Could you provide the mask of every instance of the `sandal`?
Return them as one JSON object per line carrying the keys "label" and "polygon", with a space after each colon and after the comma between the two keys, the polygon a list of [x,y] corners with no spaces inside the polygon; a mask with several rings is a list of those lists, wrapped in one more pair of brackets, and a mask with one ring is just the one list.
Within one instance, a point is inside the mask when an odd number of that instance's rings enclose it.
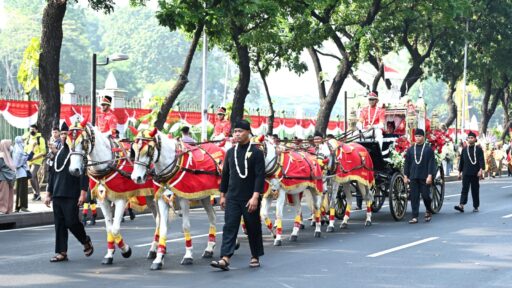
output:
{"label": "sandal", "polygon": [[68,259],[67,254],[58,253],[50,259],[50,262],[59,262],[68,261]]}
{"label": "sandal", "polygon": [[428,212],[425,214],[425,222],[430,222],[432,219],[432,213]]}
{"label": "sandal", "polygon": [[210,265],[215,268],[221,269],[221,270],[225,271],[229,271],[229,262],[224,259],[221,259],[217,261],[212,261]]}
{"label": "sandal", "polygon": [[409,224],[417,224],[418,223],[418,219],[416,218],[412,218],[409,222]]}
{"label": "sandal", "polygon": [[464,213],[464,208],[462,206],[458,205],[454,206],[454,209],[462,213]]}
{"label": "sandal", "polygon": [[93,253],[94,252],[94,248],[92,244],[92,242],[89,236],[87,236],[86,239],[86,243],[84,245],[84,251],[83,249],[84,254],[86,257],[90,257]]}
{"label": "sandal", "polygon": [[260,263],[258,258],[253,257],[253,259],[252,257],[249,264],[250,268],[258,268],[260,267]]}

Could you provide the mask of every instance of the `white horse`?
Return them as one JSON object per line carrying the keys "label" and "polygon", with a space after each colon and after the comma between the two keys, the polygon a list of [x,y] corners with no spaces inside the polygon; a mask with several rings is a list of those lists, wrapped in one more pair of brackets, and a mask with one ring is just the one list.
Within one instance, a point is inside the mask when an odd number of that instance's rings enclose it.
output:
{"label": "white horse", "polygon": [[[116,244],[121,251],[121,255],[125,258],[129,258],[132,253],[131,247],[125,243],[121,234],[120,229],[125,207],[127,202],[127,198],[119,195],[108,188],[115,179],[121,177],[128,177],[124,173],[119,171],[124,167],[118,169],[114,168],[119,161],[119,165],[124,166],[128,160],[124,159],[116,159],[115,147],[113,140],[109,139],[109,134],[102,134],[96,127],[86,126],[86,119],[82,123],[72,126],[68,135],[67,141],[71,151],[69,161],[70,161],[69,170],[71,174],[76,176],[86,172],[86,166],[88,165],[88,176],[97,183],[93,194],[98,197],[98,202],[104,216],[107,234],[107,252],[103,259],[102,264],[109,265],[113,263],[113,256]],[[131,194],[135,196],[143,195],[144,192],[152,192],[148,189],[144,189]],[[151,197],[146,197],[148,206],[154,210],[154,204]],[[113,202],[115,209],[113,218],[111,208]]]}
{"label": "white horse", "polygon": [[342,222],[340,228],[344,229],[348,227],[348,223],[350,216],[352,200],[352,184],[354,183],[366,201],[366,215],[365,226],[371,226],[373,195],[370,188],[374,183],[373,164],[367,151],[364,147],[357,143],[341,144],[335,139],[331,139],[319,145],[319,153],[328,159],[326,170],[330,171],[330,175],[327,175],[324,179],[324,183],[329,181],[332,186],[331,195],[329,203],[329,217],[329,223],[326,232],[333,232],[335,221],[335,208],[331,206],[336,202],[338,195],[338,191],[340,184],[346,199],[346,208],[344,217]]}
{"label": "white horse", "polygon": [[[182,213],[183,231],[185,238],[185,253],[180,264],[187,265],[193,264],[193,248],[190,233],[190,201],[199,200],[207,213],[210,226],[208,243],[202,257],[211,259],[215,247],[216,235],[216,215],[210,200],[210,195],[214,193],[213,188],[206,192],[196,191],[187,191],[192,193],[186,194],[177,191],[178,184],[194,190],[199,181],[189,178],[197,175],[191,169],[197,161],[194,157],[193,151],[186,148],[181,143],[174,139],[170,139],[165,135],[155,130],[143,130],[138,133],[134,147],[136,158],[131,179],[136,183],[142,183],[146,181],[150,167],[154,164],[154,183],[160,187],[155,195],[157,202],[160,219],[157,228],[160,234],[157,255],[151,266],[151,270],[158,270],[162,269],[166,252],[166,239],[168,228],[168,214],[173,198],[177,196]],[[205,174],[200,176],[205,179],[214,178],[215,182],[211,180],[204,180],[205,184],[218,188],[217,180],[220,175]],[[198,147],[194,149],[202,149]]]}
{"label": "white horse", "polygon": [[[269,210],[271,206],[272,197],[268,194],[264,196],[261,209],[261,216],[264,220],[267,227],[275,237],[274,244],[276,246],[282,245],[282,224],[283,212],[287,195],[290,195],[292,199],[291,203],[295,209],[295,217],[294,226],[290,238],[291,241],[297,241],[298,235],[302,223],[300,194],[306,192],[311,194],[314,205],[313,209],[315,217],[316,225],[314,236],[319,238],[321,234],[320,209],[321,197],[316,192],[315,186],[312,182],[317,181],[316,177],[321,177],[321,175],[316,175],[314,171],[310,171],[307,175],[302,176],[290,175],[286,174],[294,169],[293,165],[306,165],[302,168],[314,168],[307,165],[315,165],[318,163],[300,163],[293,161],[291,157],[297,157],[304,161],[308,161],[305,156],[293,151],[278,153],[275,145],[269,140],[262,140],[261,144],[265,153],[265,160],[266,180],[269,184],[271,189],[278,192],[276,207],[276,221],[275,225],[276,229],[274,233],[272,223],[269,217]],[[295,185],[291,186],[286,184],[290,181],[296,181]]]}

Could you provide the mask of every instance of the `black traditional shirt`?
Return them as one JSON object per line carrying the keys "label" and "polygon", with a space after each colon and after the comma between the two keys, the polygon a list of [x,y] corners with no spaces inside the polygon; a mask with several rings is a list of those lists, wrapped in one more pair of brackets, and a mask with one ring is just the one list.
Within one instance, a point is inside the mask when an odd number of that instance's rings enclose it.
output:
{"label": "black traditional shirt", "polygon": [[481,147],[476,145],[472,145],[466,147],[462,149],[461,155],[459,163],[459,172],[463,173],[463,175],[472,176],[476,176],[480,169],[485,170],[485,164],[484,155],[483,151]]}
{"label": "black traditional shirt", "polygon": [[228,150],[225,157],[222,174],[222,180],[219,188],[220,192],[225,193],[226,198],[237,201],[248,201],[252,196],[254,192],[263,193],[265,177],[265,162],[263,152],[254,145],[251,145],[249,152],[247,154],[247,163],[248,169],[246,178],[242,178],[240,174],[245,175],[245,156],[250,143],[238,146],[237,153],[238,170],[237,171],[235,160],[235,148],[236,146]]}
{"label": "black traditional shirt", "polygon": [[[52,198],[72,198],[79,199],[81,190],[87,191],[88,187],[88,179],[87,175],[82,175],[78,177],[71,175],[69,172],[70,159],[64,165],[64,162],[70,152],[67,144],[64,144],[60,151],[55,158],[53,169],[50,174],[47,191],[51,194]],[[55,164],[57,168],[62,169],[59,173],[55,169]],[[65,165],[64,169],[61,167]]]}
{"label": "black traditional shirt", "polygon": [[[434,153],[432,149],[429,144],[424,143],[423,145],[414,145],[407,150],[405,159],[404,170],[404,174],[410,179],[426,179],[428,175],[432,175],[432,177],[435,177],[437,166]],[[416,160],[415,156],[414,149],[416,149]],[[422,148],[424,153],[422,155]],[[425,145],[424,150],[423,148],[424,144]],[[419,164],[416,163],[419,161]]]}

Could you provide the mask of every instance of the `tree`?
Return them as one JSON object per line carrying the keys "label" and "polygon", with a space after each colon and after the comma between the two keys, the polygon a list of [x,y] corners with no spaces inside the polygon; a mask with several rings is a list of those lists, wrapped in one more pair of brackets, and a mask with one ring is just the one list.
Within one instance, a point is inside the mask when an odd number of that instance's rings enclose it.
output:
{"label": "tree", "polygon": [[[326,1],[303,1],[307,12],[302,14],[297,14],[294,20],[303,27],[310,27],[310,33],[305,37],[309,37],[314,41],[307,49],[313,62],[317,78],[317,85],[319,90],[320,106],[314,131],[325,134],[331,113],[344,82],[351,72],[353,67],[359,63],[362,58],[366,58],[366,53],[369,49],[372,25],[382,9],[391,9],[390,6],[396,1],[370,0],[351,2],[324,0]],[[325,85],[325,78],[319,55],[319,50],[325,40],[329,40],[334,43],[339,54],[334,57],[339,63],[336,74],[331,80],[331,84],[327,92]],[[309,23],[304,26],[304,22]]]}

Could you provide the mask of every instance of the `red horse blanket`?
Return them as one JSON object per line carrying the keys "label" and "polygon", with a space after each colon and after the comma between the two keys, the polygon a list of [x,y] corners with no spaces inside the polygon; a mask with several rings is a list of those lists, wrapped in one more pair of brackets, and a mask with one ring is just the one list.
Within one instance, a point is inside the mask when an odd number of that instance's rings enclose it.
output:
{"label": "red horse blanket", "polygon": [[[122,175],[116,171],[113,172],[101,178],[97,179],[92,176],[89,176],[89,182],[92,196],[101,200],[107,198],[111,200],[122,199],[129,200],[135,208],[143,209],[146,203],[144,197],[153,194],[153,186],[151,181],[147,181],[143,184],[138,184]],[[126,160],[121,160],[118,166],[118,169],[124,171],[129,175],[133,170],[133,166]],[[100,192],[99,186],[100,184],[104,187],[104,191]]]}
{"label": "red horse blanket", "polygon": [[336,170],[336,181],[340,183],[345,183],[349,181],[357,181],[371,187],[374,183],[373,162],[368,152],[364,146],[356,143],[350,143],[348,144],[341,144],[336,151],[338,166]]}
{"label": "red horse blanket", "polygon": [[322,194],[323,190],[322,175],[322,171],[321,167],[317,161],[315,156],[305,152],[289,151],[281,152],[280,161],[281,168],[277,172],[275,177],[281,178],[281,185],[286,190],[290,190],[298,188],[310,188],[314,193]]}
{"label": "red horse blanket", "polygon": [[224,150],[214,144],[209,143],[196,146],[185,144],[184,151],[178,162],[179,168],[178,172],[166,183],[158,183],[156,188],[156,197],[160,197],[162,192],[167,188],[180,197],[191,200],[203,198],[218,193],[221,177],[221,164],[224,159],[225,154]]}

